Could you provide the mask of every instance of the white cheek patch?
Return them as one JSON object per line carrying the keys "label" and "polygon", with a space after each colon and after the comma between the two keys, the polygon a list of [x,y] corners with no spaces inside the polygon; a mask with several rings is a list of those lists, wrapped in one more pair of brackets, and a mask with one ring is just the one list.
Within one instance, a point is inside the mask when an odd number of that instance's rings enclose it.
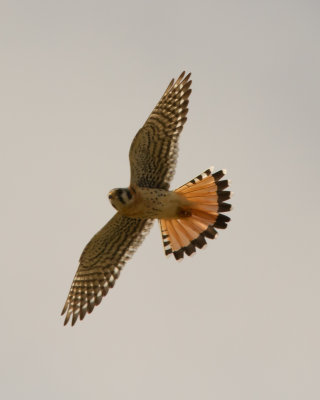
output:
{"label": "white cheek patch", "polygon": [[127,192],[123,192],[122,197],[124,201],[125,205],[126,204],[129,202],[129,198]]}

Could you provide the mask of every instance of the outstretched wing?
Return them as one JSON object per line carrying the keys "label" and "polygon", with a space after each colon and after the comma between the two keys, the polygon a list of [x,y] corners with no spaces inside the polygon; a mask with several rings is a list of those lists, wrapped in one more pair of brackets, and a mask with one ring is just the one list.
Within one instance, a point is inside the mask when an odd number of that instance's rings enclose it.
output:
{"label": "outstretched wing", "polygon": [[72,315],[72,326],[77,321],[78,317],[82,320],[87,313],[91,313],[94,307],[100,303],[102,299],[114,285],[115,281],[118,277],[122,268],[127,260],[131,257],[148,232],[152,224],[152,220],[146,220],[129,218],[116,213],[112,219],[92,238],[85,248],[80,258],[80,264],[72,284],[69,294],[62,312],[63,315],[66,311],[65,326]]}
{"label": "outstretched wing", "polygon": [[186,116],[188,111],[188,98],[191,92],[189,88],[191,84],[190,73],[184,78],[184,71],[176,81],[172,80],[162,97],[148,118],[143,127],[139,130],[134,139],[131,146],[129,155],[131,170],[131,185],[136,185],[141,187],[158,188],[168,189],[170,182],[174,175],[178,152],[178,147],[177,143],[184,124],[187,120]]}

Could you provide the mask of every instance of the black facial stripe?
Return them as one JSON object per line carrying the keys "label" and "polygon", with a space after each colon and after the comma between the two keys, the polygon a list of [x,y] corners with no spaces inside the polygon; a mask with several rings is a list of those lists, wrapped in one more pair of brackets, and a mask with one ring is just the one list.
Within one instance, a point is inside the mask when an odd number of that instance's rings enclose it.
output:
{"label": "black facial stripe", "polygon": [[126,189],[127,196],[130,201],[132,199],[132,195],[130,191],[131,190]]}
{"label": "black facial stripe", "polygon": [[122,204],[125,204],[125,201],[123,199],[121,195],[122,194],[122,190],[118,190],[120,191],[117,191],[117,196],[119,200]]}

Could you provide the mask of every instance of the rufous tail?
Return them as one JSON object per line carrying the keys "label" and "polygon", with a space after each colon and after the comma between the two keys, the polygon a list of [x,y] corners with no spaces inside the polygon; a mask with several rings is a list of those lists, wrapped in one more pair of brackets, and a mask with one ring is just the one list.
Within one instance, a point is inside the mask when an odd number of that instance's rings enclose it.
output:
{"label": "rufous tail", "polygon": [[183,217],[176,219],[161,219],[160,222],[165,253],[167,255],[173,253],[177,260],[182,259],[185,254],[189,256],[195,252],[197,248],[202,248],[206,243],[206,238],[214,239],[217,235],[216,229],[225,229],[231,218],[221,213],[231,211],[231,204],[224,202],[232,196],[230,191],[225,190],[229,185],[229,180],[221,180],[227,171],[223,170],[213,173],[213,168],[210,168],[187,183],[174,191],[184,196],[191,204],[186,211]]}

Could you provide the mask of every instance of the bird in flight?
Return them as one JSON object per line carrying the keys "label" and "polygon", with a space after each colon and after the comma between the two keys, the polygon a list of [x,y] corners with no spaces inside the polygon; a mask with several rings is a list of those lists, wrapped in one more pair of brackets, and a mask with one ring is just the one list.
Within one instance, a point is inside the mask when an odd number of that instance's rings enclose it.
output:
{"label": "bird in flight", "polygon": [[222,213],[231,211],[231,205],[225,201],[232,195],[227,189],[230,181],[223,179],[226,170],[214,171],[210,168],[174,191],[169,191],[169,185],[174,175],[178,152],[178,139],[187,118],[191,82],[190,75],[183,72],[176,81],[172,80],[158,103],[132,142],[129,154],[131,174],[130,187],[114,189],[109,192],[109,200],[117,212],[105,226],[94,235],[81,254],[79,265],[61,315],[66,314],[64,325],[71,319],[71,325],[75,324],[78,318],[82,319],[95,308],[113,286],[126,262],[132,256],[150,229],[154,219],[159,219],[165,255],[173,254],[176,260],[181,260],[185,254],[189,256],[206,244],[206,238],[213,239],[218,235],[216,229],[225,229],[231,218]]}

